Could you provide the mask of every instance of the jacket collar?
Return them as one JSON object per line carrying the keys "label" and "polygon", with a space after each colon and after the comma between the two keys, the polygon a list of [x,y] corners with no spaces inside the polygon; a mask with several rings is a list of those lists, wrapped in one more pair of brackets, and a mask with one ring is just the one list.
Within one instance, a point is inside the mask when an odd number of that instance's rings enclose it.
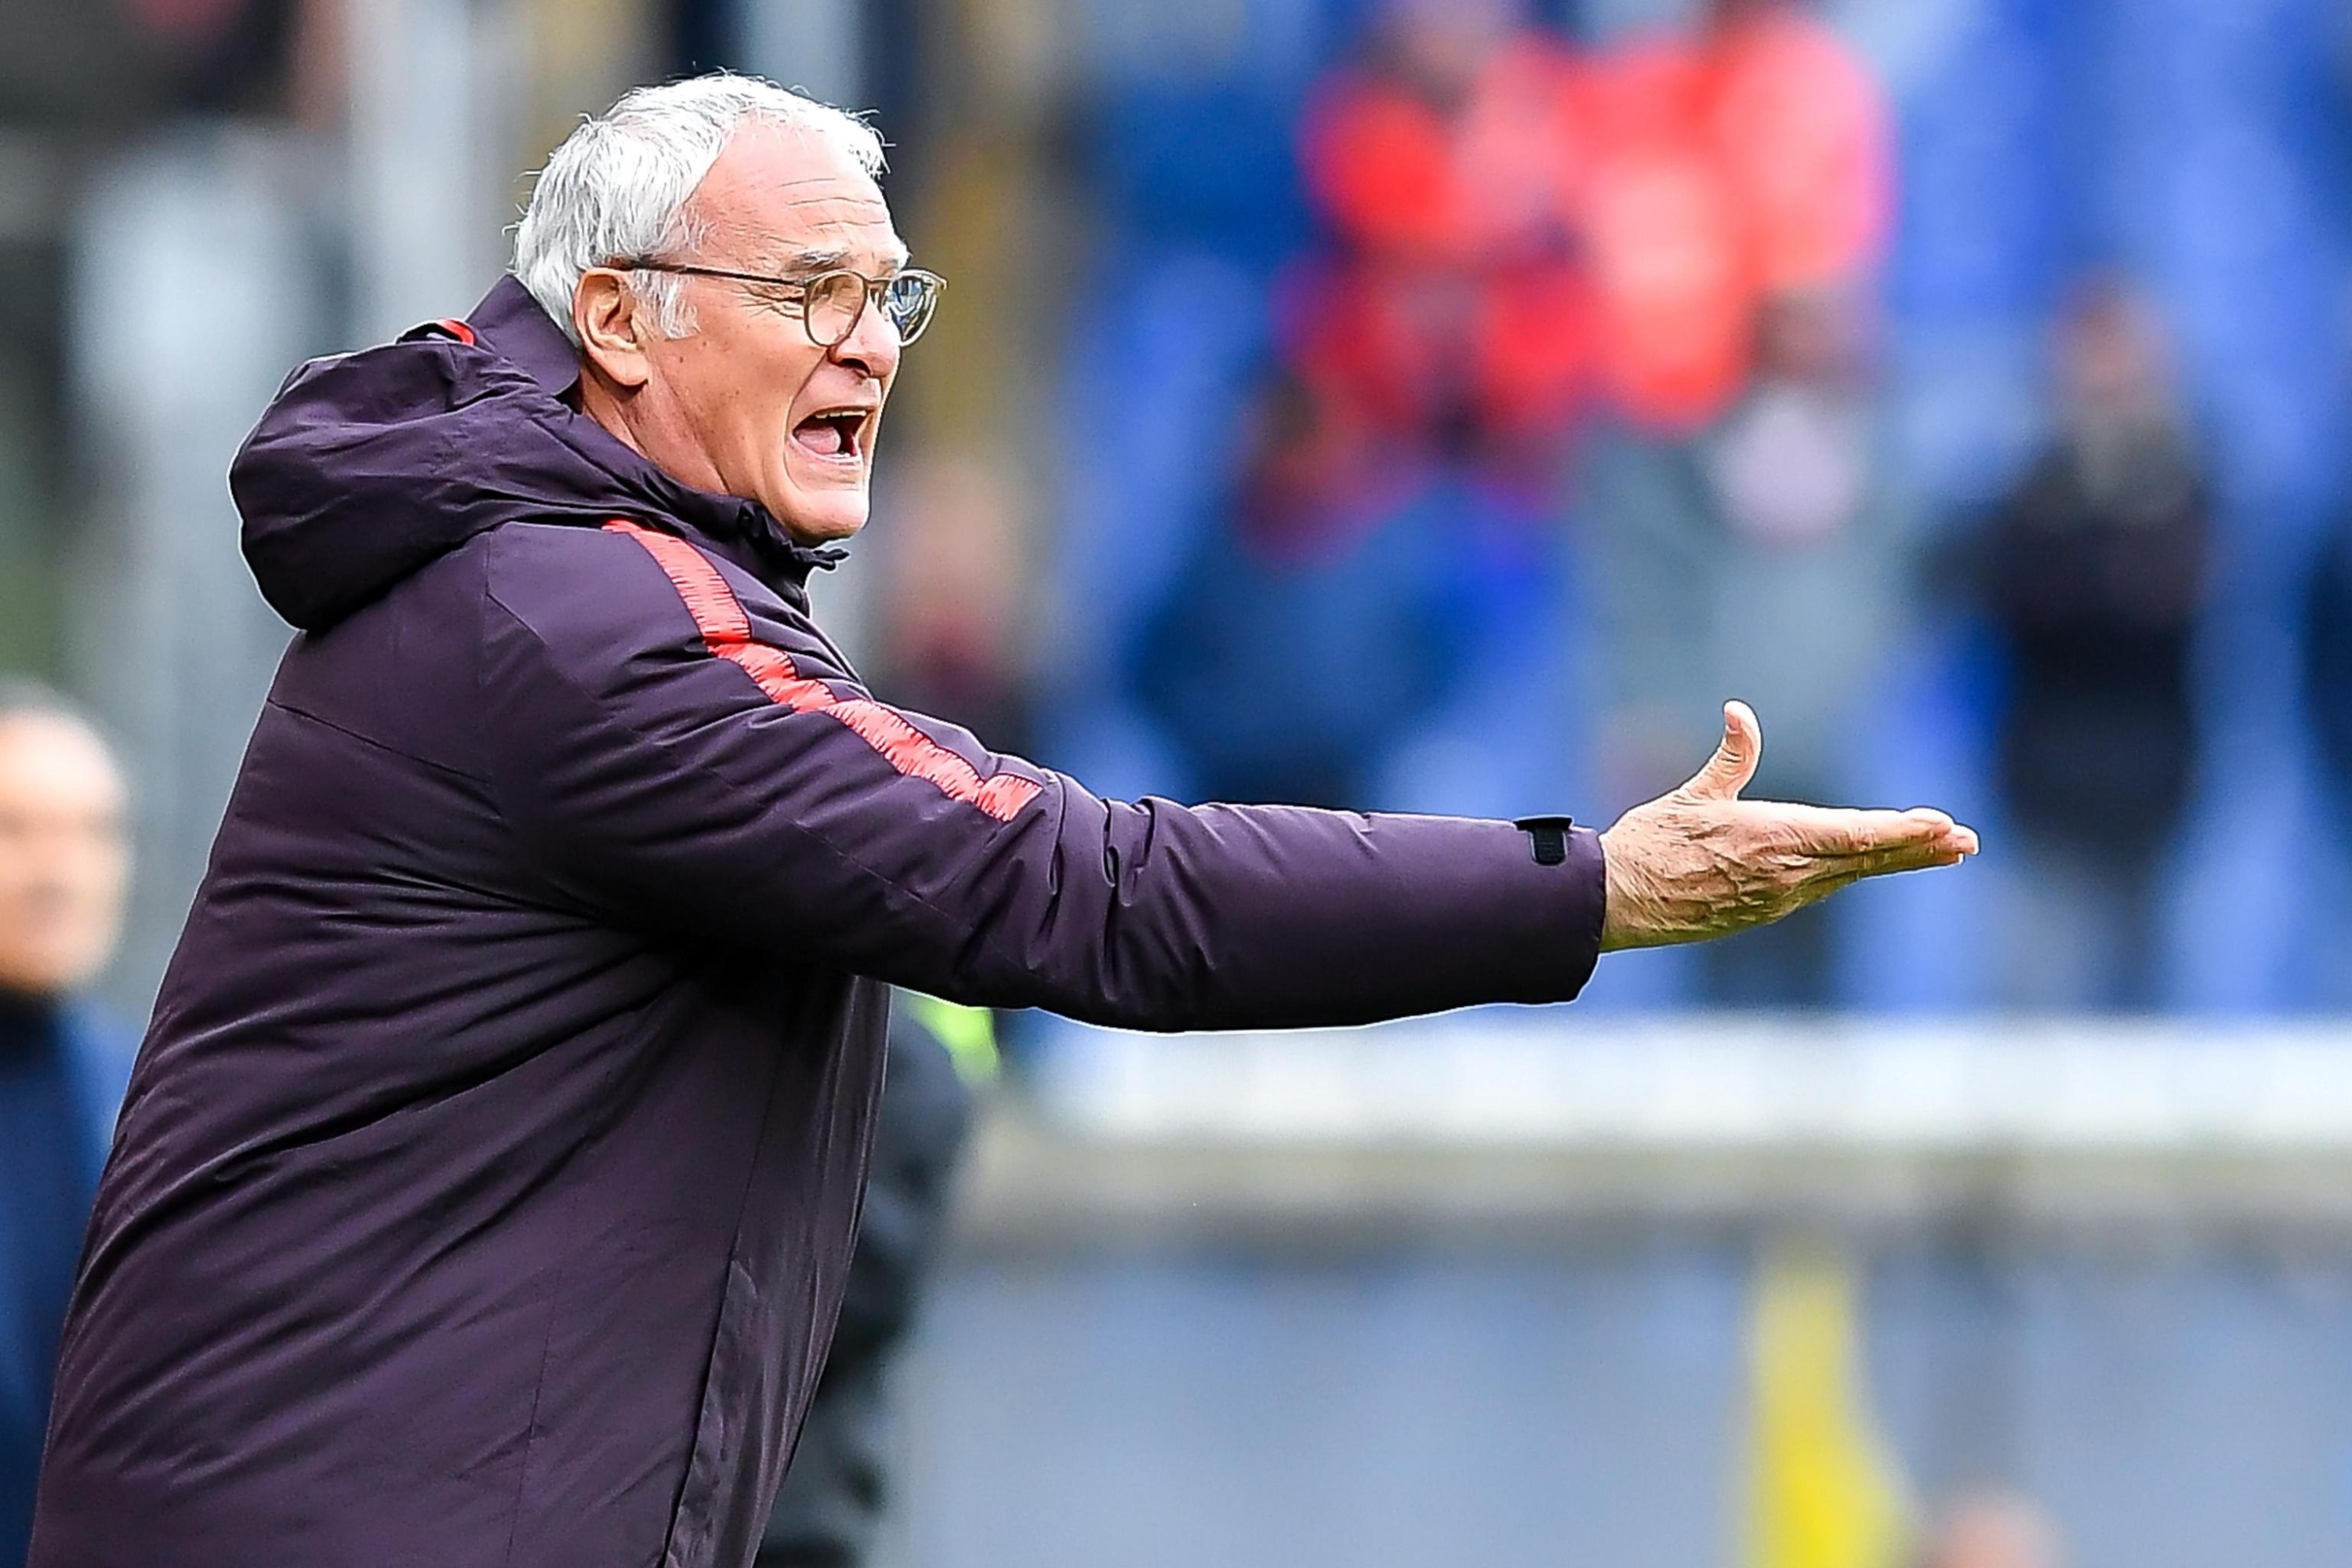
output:
{"label": "jacket collar", "polygon": [[463,322],[475,341],[525,373],[543,391],[572,412],[562,431],[564,440],[598,466],[654,494],[673,516],[736,563],[772,585],[802,595],[809,572],[835,565],[846,552],[836,547],[813,547],[797,542],[766,508],[748,499],[715,493],[677,481],[596,422],[577,413],[576,394],[580,380],[579,351],[519,280],[510,274],[502,277]]}

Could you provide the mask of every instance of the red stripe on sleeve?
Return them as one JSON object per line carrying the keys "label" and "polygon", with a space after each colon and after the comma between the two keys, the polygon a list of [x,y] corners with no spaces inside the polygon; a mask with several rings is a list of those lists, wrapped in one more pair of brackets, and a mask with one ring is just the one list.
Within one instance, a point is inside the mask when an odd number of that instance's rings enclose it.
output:
{"label": "red stripe on sleeve", "polygon": [[675,586],[711,655],[740,666],[773,702],[795,711],[825,713],[858,735],[898,773],[929,783],[950,797],[969,803],[996,820],[1008,821],[1033,802],[1042,788],[1035,781],[1006,773],[982,778],[967,760],[927,737],[898,711],[867,699],[841,699],[822,682],[803,677],[783,650],[752,640],[748,615],[717,567],[697,548],[681,538],[614,519],[605,529],[631,537],[651,555]]}

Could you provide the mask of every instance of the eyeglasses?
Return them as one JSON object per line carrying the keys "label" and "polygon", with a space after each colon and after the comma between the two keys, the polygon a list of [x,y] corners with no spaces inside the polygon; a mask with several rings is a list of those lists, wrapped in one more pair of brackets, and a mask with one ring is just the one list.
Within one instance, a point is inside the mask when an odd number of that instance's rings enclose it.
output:
{"label": "eyeglasses", "polygon": [[782,278],[708,267],[632,258],[611,263],[615,269],[637,269],[747,282],[786,292],[796,300],[806,332],[816,346],[830,349],[842,343],[856,328],[870,302],[894,328],[902,346],[915,342],[929,326],[947,281],[943,277],[919,268],[906,268],[884,279],[873,279],[849,268],[827,270],[804,279]]}

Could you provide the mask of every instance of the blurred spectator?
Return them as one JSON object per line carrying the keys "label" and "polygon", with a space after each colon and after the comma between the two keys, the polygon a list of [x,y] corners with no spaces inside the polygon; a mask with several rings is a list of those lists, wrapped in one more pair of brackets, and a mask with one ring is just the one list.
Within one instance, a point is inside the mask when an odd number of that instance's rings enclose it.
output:
{"label": "blurred spectator", "polygon": [[1883,89],[1869,68],[1833,30],[1814,18],[1805,0],[1713,0],[1705,39],[1709,79],[1706,128],[1739,204],[1758,287],[1768,296],[1849,281],[1876,267],[1888,239],[1893,201],[1893,124]]}
{"label": "blurred spectator", "polygon": [[7,10],[7,50],[0,54],[0,112],[19,124],[29,122],[58,130],[113,131],[180,112],[268,112],[302,95],[303,55],[331,46],[341,6],[333,0],[122,0],[100,5],[16,5]]}
{"label": "blurred spectator", "polygon": [[[1870,373],[1867,312],[1855,290],[1826,288],[1780,294],[1762,306],[1755,327],[1754,377],[1737,405],[1688,442],[1622,445],[1608,458],[1601,530],[1614,652],[1619,789],[1634,791],[1674,770],[1665,758],[1684,749],[1680,725],[1734,695],[1751,702],[1769,732],[1757,789],[1776,797],[1828,800],[1846,792],[1846,759],[1890,629],[1904,514],[1891,486]],[[1831,1000],[1835,908],[1806,909],[1771,931],[1744,934],[1703,955],[1702,983],[1708,1000],[1739,1005],[1820,1005]]]}
{"label": "blurred spectator", "polygon": [[128,871],[123,783],[96,731],[56,695],[24,682],[0,682],[0,1563],[21,1563],[28,1547],[36,1474],[41,1452],[58,1342],[92,1197],[130,1064],[131,1043],[106,1028],[72,999],[109,959],[119,931]]}
{"label": "blurred spectator", "polygon": [[2044,1511],[2029,1499],[2006,1493],[1988,1491],[1963,1496],[1942,1511],[1927,1537],[1918,1559],[1920,1568],[2063,1568],[2064,1558],[2056,1531]]}
{"label": "blurred spectator", "polygon": [[893,996],[884,1092],[856,1247],[831,1348],[754,1568],[857,1568],[867,1560],[887,1502],[891,1408],[887,1382],[936,1262],[954,1172],[969,1135],[972,1094],[965,1082],[992,1074],[996,1057],[989,1013],[902,991]]}
{"label": "blurred spectator", "polygon": [[2330,868],[2324,860],[2315,867],[2318,915],[2311,923],[2320,981],[2315,999],[2322,1005],[2352,1010],[2352,514],[2346,515],[2322,544],[2309,583],[2304,640],[2306,700],[2322,774],[2322,808],[2335,826],[2339,851]]}
{"label": "blurred spectator", "polygon": [[1553,495],[1591,382],[1592,313],[1579,228],[1590,149],[1588,67],[1558,38],[1534,25],[1522,0],[1388,0],[1377,8],[1363,52],[1316,87],[1299,135],[1302,171],[1324,242],[1286,274],[1275,311],[1284,370],[1249,405],[1229,493],[1141,636],[1135,667],[1142,697],[1192,763],[1197,793],[1338,805],[1480,811],[1526,809],[1558,789],[1557,758],[1524,715],[1545,702],[1562,589]]}
{"label": "blurred spectator", "polygon": [[1976,581],[2009,660],[2011,689],[1999,732],[1998,773],[2017,836],[2019,901],[2007,921],[2009,1001],[2018,1005],[2144,1007],[2155,1004],[2159,870],[2181,827],[2200,742],[2190,688],[2191,646],[2206,592],[2210,506],[2205,464],[2173,384],[2164,332],[2147,303],[2126,284],[2105,279],[2085,287],[2056,330],[2057,431],[1976,541]]}
{"label": "blurred spectator", "polygon": [[230,112],[276,110],[298,78],[289,68],[298,54],[318,47],[337,28],[336,7],[313,0],[128,0],[121,8],[132,17],[142,50],[176,108],[201,112]]}
{"label": "blurred spectator", "polygon": [[897,704],[950,720],[989,738],[990,745],[1018,753],[1027,746],[1032,733],[1027,708],[1023,563],[1014,486],[1001,465],[973,452],[934,448],[911,458],[887,538],[877,543],[885,582],[875,597],[877,639],[876,685]]}
{"label": "blurred spectator", "polygon": [[[1610,794],[1628,801],[1651,794],[1727,695],[1750,700],[1770,736],[1758,787],[1769,794],[1819,800],[1843,793],[1846,758],[1892,622],[1895,559],[1904,532],[1874,398],[1875,279],[1889,237],[1894,183],[1891,115],[1881,87],[1853,52],[1798,0],[1712,0],[1695,30],[1637,36],[1602,58],[1591,99],[1595,141],[1584,212],[1597,307],[1597,374],[1613,424],[1594,446],[1586,489],[1596,549],[1605,693],[1601,759]],[[1739,1005],[1821,1005],[1832,1000],[1835,911],[1824,905],[1760,937],[1725,943],[1695,960],[1706,999]]]}
{"label": "blurred spectator", "polygon": [[1775,299],[1866,282],[1886,247],[1893,200],[1892,120],[1881,88],[1864,64],[1798,0],[1713,0],[1699,33],[1644,37],[1615,51],[1604,63],[1592,100],[1598,148],[1590,176],[1586,224],[1600,304],[1600,374],[1616,408],[1640,428],[1667,433],[1701,428],[1738,397],[1755,366],[1757,314]]}
{"label": "blurred spectator", "polygon": [[1133,661],[1135,687],[1192,765],[1192,789],[1197,796],[1339,806],[1366,805],[1373,775],[1391,747],[1447,692],[1463,662],[1463,618],[1446,600],[1444,531],[1464,525],[1452,496],[1419,465],[1380,453],[1307,386],[1278,375],[1252,399],[1236,425],[1242,453],[1238,474],[1160,607],[1147,619]]}
{"label": "blurred spectator", "polygon": [[2352,516],[2346,517],[2321,548],[2310,585],[2305,638],[2306,682],[2318,750],[2328,781],[2331,808],[2352,836]]}
{"label": "blurred spectator", "polygon": [[1538,468],[1553,452],[1589,380],[1591,321],[1577,230],[1589,145],[1582,65],[1558,42],[1530,26],[1514,0],[1391,0],[1380,17],[1366,59],[1323,84],[1304,124],[1302,161],[1310,193],[1331,237],[1331,253],[1302,271],[1291,298],[1294,357],[1315,391],[1375,428],[1430,444],[1443,456]]}

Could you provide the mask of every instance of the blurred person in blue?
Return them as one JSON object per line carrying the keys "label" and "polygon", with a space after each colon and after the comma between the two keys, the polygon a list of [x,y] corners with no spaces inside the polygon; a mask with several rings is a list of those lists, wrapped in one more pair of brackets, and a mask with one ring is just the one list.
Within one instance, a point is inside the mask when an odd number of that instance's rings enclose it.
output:
{"label": "blurred person in blue", "polygon": [[96,730],[57,694],[26,681],[0,680],[0,1563],[21,1563],[28,1546],[34,1495],[59,1332],[94,1193],[130,1067],[132,1047],[75,998],[111,954],[120,928],[129,870],[123,779]]}
{"label": "blurred person in blue", "polygon": [[2144,1009],[2158,1005],[2162,871],[2182,827],[2203,738],[2191,689],[2192,647],[2207,595],[2211,510],[2206,461],[2173,377],[2165,333],[2147,300],[2125,280],[2102,277],[2084,284],[2055,327],[2055,426],[2044,447],[1972,540],[1974,584],[2006,659],[2009,691],[1998,721],[1996,774],[2017,836],[2002,999],[2021,1007]]}
{"label": "blurred person in blue", "polygon": [[1444,552],[1428,534],[1453,519],[1424,516],[1427,480],[1421,468],[1361,437],[1339,412],[1299,381],[1277,374],[1249,401],[1239,421],[1244,453],[1238,472],[1135,647],[1131,677],[1139,693],[1187,759],[1192,787],[1211,798],[1251,798],[1323,806],[1365,805],[1395,744],[1456,685],[1464,660],[1462,626],[1432,562]]}

